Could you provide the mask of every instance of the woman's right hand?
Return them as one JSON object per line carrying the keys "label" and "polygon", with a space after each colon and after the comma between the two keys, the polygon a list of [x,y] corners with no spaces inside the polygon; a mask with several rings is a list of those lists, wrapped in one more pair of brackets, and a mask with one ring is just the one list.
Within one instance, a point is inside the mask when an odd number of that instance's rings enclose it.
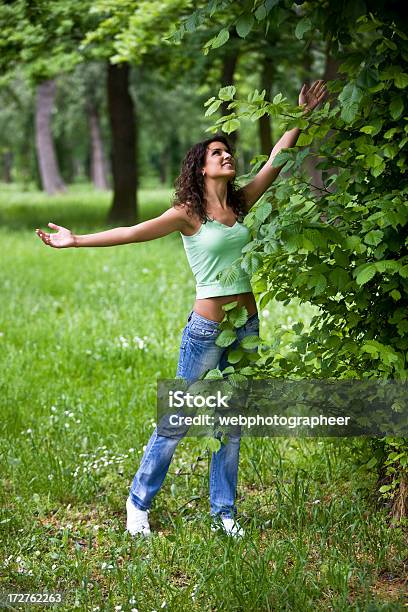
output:
{"label": "woman's right hand", "polygon": [[76,245],[75,237],[70,230],[64,227],[55,224],[50,222],[48,226],[58,232],[51,234],[46,233],[39,229],[36,229],[36,232],[39,237],[45,244],[54,248],[64,248],[75,247]]}

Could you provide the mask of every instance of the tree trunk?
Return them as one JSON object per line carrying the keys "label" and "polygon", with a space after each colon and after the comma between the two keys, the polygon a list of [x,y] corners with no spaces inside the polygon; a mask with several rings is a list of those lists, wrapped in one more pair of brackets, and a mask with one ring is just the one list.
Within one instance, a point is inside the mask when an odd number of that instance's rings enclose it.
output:
{"label": "tree trunk", "polygon": [[41,83],[37,88],[35,120],[36,140],[36,148],[42,187],[47,193],[51,195],[65,190],[65,185],[60,175],[51,129],[51,117],[55,95],[56,88],[54,78]]}
{"label": "tree trunk", "polygon": [[137,192],[136,141],[136,131],[133,102],[129,92],[129,66],[126,62],[120,65],[108,65],[108,77],[107,81],[108,105],[112,138],[112,173],[114,194],[109,216],[109,221],[118,221],[135,222],[137,215],[137,204],[136,200]]}
{"label": "tree trunk", "polygon": [[160,184],[165,185],[167,181],[167,176],[168,156],[168,152],[167,147],[161,152],[159,160]]}
{"label": "tree trunk", "polygon": [[[260,118],[258,122],[261,148],[261,153],[264,155],[269,155],[273,146],[271,124],[271,120],[270,115],[266,114]],[[271,59],[266,55],[264,55],[262,63],[261,84],[261,91],[265,89],[266,91],[266,99],[269,99],[272,85],[273,75],[273,65]]]}
{"label": "tree trunk", "polygon": [[326,81],[337,79],[338,75],[338,69],[341,61],[332,57],[329,47],[326,52],[326,56],[325,69],[323,79]]}
{"label": "tree trunk", "polygon": [[[305,165],[311,178],[312,191],[318,199],[323,194],[324,184],[322,177],[322,171],[316,167],[319,162],[319,158],[311,155],[306,160]],[[332,56],[330,52],[330,43],[327,43],[326,52],[325,70],[322,78],[327,81],[337,78],[338,74],[339,61]],[[307,69],[307,61],[311,62],[311,57],[308,55],[304,62],[304,68]],[[318,152],[311,146],[311,152],[316,154]],[[328,169],[327,174],[329,176],[334,172]],[[309,74],[311,69],[311,65],[309,62]],[[328,190],[335,190],[334,186]],[[308,82],[308,86],[312,83]]]}
{"label": "tree trunk", "polygon": [[[323,76],[323,80],[327,82],[328,81],[338,78],[338,70],[340,63],[340,61],[336,59],[331,55],[330,48],[330,43],[328,43],[326,49],[326,55],[325,68]],[[323,175],[321,170],[315,170],[318,174],[318,182],[316,183],[318,187],[323,188],[325,182],[329,177],[337,172],[337,168],[330,168],[325,171],[325,175]],[[335,183],[327,188],[330,191],[334,192],[336,189]],[[330,130],[326,137],[328,137],[333,133]],[[319,161],[316,157],[316,165]],[[333,100],[330,101],[333,103]]]}
{"label": "tree trunk", "polygon": [[[222,87],[234,85],[234,75],[238,59],[239,52],[237,47],[233,45],[229,48],[225,48],[227,49],[223,59],[221,82]],[[228,138],[235,148],[238,138],[238,132],[235,131],[228,135]],[[232,111],[227,109],[229,102],[224,102],[221,106],[222,115],[229,115]]]}
{"label": "tree trunk", "polygon": [[3,181],[6,183],[11,183],[12,181],[12,171],[11,173],[12,165],[13,155],[11,151],[8,150],[3,153]]}
{"label": "tree trunk", "polygon": [[101,133],[99,113],[97,108],[94,103],[90,101],[87,106],[88,119],[90,132],[91,154],[91,160],[90,167],[91,179],[96,189],[104,190],[108,190],[108,183],[106,173],[106,163],[104,155],[102,137]]}

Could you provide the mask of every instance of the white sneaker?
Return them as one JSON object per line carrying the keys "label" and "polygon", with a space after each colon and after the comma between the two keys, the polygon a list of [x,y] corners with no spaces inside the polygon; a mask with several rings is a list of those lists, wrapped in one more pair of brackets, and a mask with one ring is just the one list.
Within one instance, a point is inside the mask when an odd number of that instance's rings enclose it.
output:
{"label": "white sneaker", "polygon": [[244,530],[235,519],[222,516],[216,517],[220,520],[214,525],[211,528],[212,531],[216,531],[220,528],[225,534],[234,538],[242,538],[245,534]]}
{"label": "white sneaker", "polygon": [[148,512],[138,508],[134,505],[129,497],[126,502],[127,519],[126,526],[127,531],[133,536],[139,534],[146,536],[151,535],[150,527],[148,519]]}

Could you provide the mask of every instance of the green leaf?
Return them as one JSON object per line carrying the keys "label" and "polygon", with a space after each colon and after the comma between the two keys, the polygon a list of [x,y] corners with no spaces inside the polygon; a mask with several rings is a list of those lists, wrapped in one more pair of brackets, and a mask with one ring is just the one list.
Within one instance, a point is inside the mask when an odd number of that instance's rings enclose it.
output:
{"label": "green leaf", "polygon": [[390,113],[392,118],[395,120],[399,118],[402,114],[404,109],[404,105],[403,100],[401,96],[394,96],[389,106]]}
{"label": "green leaf", "polygon": [[215,438],[206,438],[206,446],[210,451],[214,452],[218,452],[221,447],[221,442],[219,439]]}
{"label": "green leaf", "polygon": [[235,86],[230,85],[224,87],[219,90],[218,95],[219,99],[223,101],[228,101],[233,99],[236,92],[236,90]]}
{"label": "green leaf", "polygon": [[366,156],[366,161],[369,167],[374,168],[380,167],[384,162],[382,157],[376,153],[372,153]]}
{"label": "green leaf", "polygon": [[246,382],[246,377],[237,372],[234,373],[228,377],[228,381],[231,385],[235,387],[239,387],[239,385]]}
{"label": "green leaf", "polygon": [[381,159],[381,162],[374,167],[373,167],[370,169],[371,173],[374,177],[377,177],[384,172],[385,168],[385,163],[383,159]]}
{"label": "green leaf", "polygon": [[382,241],[383,236],[383,232],[380,230],[372,230],[366,234],[364,238],[364,242],[367,244],[371,245],[376,246]]}
{"label": "green leaf", "polygon": [[347,253],[343,251],[338,247],[336,247],[333,253],[336,262],[339,266],[343,268],[347,268],[349,265],[349,257]]}
{"label": "green leaf", "polygon": [[379,354],[381,350],[381,344],[378,342],[374,340],[369,340],[363,344],[361,348],[361,352],[365,352],[371,355],[375,358],[378,358]]}
{"label": "green leaf", "polygon": [[238,363],[242,358],[245,354],[243,350],[240,348],[236,348],[238,349],[233,349],[229,351],[228,356],[227,358],[229,363],[234,364]]}
{"label": "green leaf", "polygon": [[407,87],[408,85],[408,74],[400,72],[396,74],[394,78],[394,82],[396,86],[397,87],[401,89]]}
{"label": "green leaf", "polygon": [[297,142],[297,146],[306,146],[310,144],[313,140],[313,135],[308,133],[302,132],[299,137]]}
{"label": "green leaf", "polygon": [[228,29],[224,28],[218,34],[211,42],[211,47],[214,49],[218,48],[224,45],[229,39],[230,35]]}
{"label": "green leaf", "polygon": [[249,33],[253,27],[254,21],[252,15],[248,14],[244,14],[239,17],[236,23],[236,29],[237,33],[241,38],[245,38]]}
{"label": "green leaf", "polygon": [[397,272],[401,265],[398,261],[394,260],[381,260],[372,265],[374,265],[377,271],[381,273],[386,272]]}
{"label": "green leaf", "polygon": [[272,210],[272,206],[270,202],[263,202],[262,204],[258,205],[255,209],[255,215],[258,220],[262,223],[264,222],[271,212]]}
{"label": "green leaf", "polygon": [[216,98],[213,96],[207,100],[204,104],[204,107],[206,107],[210,105]]}
{"label": "green leaf", "polygon": [[217,274],[217,278],[222,286],[226,286],[231,285],[238,279],[241,273],[240,267],[238,267],[238,264],[233,264],[233,265],[225,269],[218,275]]}
{"label": "green leaf", "polygon": [[375,133],[376,131],[376,130],[375,126],[369,125],[367,125],[360,128],[360,131],[366,134],[371,135]]}
{"label": "green leaf", "polygon": [[400,129],[397,127],[393,127],[385,132],[384,134],[384,138],[389,139],[393,138],[393,137],[396,133],[400,132]]}
{"label": "green leaf", "polygon": [[266,114],[267,110],[266,108],[261,108],[252,113],[250,117],[251,121],[256,121]]}
{"label": "green leaf", "polygon": [[349,250],[353,252],[354,251],[357,253],[362,253],[362,245],[361,240],[359,236],[354,234],[354,235],[347,236],[345,240],[345,245]]}
{"label": "green leaf", "polygon": [[358,114],[360,103],[363,96],[363,90],[355,84],[351,82],[346,85],[343,89],[339,96],[339,100],[342,106],[341,117],[346,123],[352,123],[355,118]]}
{"label": "green leaf", "polygon": [[265,5],[263,4],[259,6],[255,12],[255,16],[258,21],[259,21],[263,20],[266,16],[267,15],[267,11]]}
{"label": "green leaf", "polygon": [[315,296],[320,295],[323,293],[327,286],[327,281],[326,277],[322,274],[312,274],[309,279],[309,280],[307,284],[308,288],[313,288],[314,286],[314,294]]}
{"label": "green leaf", "polygon": [[247,322],[248,316],[247,310],[243,305],[232,312],[230,316],[230,320],[236,328],[243,326]]}
{"label": "green leaf", "polygon": [[397,323],[397,329],[400,336],[405,337],[408,331],[408,319],[403,319],[403,320]]}
{"label": "green leaf", "polygon": [[240,375],[249,376],[253,374],[256,370],[250,366],[246,366],[239,370]]}
{"label": "green leaf", "polygon": [[391,291],[390,294],[394,301],[397,301],[401,299],[401,293],[397,290],[395,289]]}
{"label": "green leaf", "polygon": [[223,379],[223,375],[221,371],[217,368],[214,369],[210,370],[209,370],[204,377],[205,380],[209,379],[210,380],[216,380]]}
{"label": "green leaf", "polygon": [[300,40],[302,39],[305,33],[312,29],[312,25],[311,21],[308,17],[304,17],[297,23],[295,31],[295,36]]}
{"label": "green leaf", "polygon": [[290,159],[291,159],[291,153],[287,151],[280,151],[274,158],[272,162],[272,167],[279,167]]}
{"label": "green leaf", "polygon": [[227,312],[233,309],[238,305],[238,301],[233,301],[222,305],[222,310],[223,308],[224,312]]}
{"label": "green leaf", "polygon": [[351,280],[347,271],[340,267],[337,267],[329,273],[329,278],[331,282],[339,291],[343,291]]}
{"label": "green leaf", "polygon": [[191,33],[195,31],[197,28],[196,19],[196,15],[194,12],[185,22],[185,27],[187,32]]}
{"label": "green leaf", "polygon": [[214,100],[216,101],[212,102],[206,111],[205,114],[206,117],[211,115],[216,112],[222,103],[222,100]]}
{"label": "green leaf", "polygon": [[256,348],[260,343],[261,341],[258,335],[249,335],[247,336],[246,336],[241,340],[240,344],[244,349],[248,349],[248,350]]}
{"label": "green leaf", "polygon": [[222,125],[222,129],[225,133],[229,134],[238,129],[239,129],[240,125],[240,121],[237,119],[232,119],[225,121]]}
{"label": "green leaf", "polygon": [[397,144],[393,144],[389,143],[383,146],[383,152],[386,157],[390,159],[392,159],[396,156],[398,152],[398,148]]}
{"label": "green leaf", "polygon": [[364,264],[358,267],[354,270],[353,274],[356,278],[356,281],[359,286],[363,285],[373,278],[376,273],[376,269],[375,264]]}
{"label": "green leaf", "polygon": [[233,330],[229,329],[225,329],[220,333],[216,340],[216,345],[221,347],[225,347],[229,346],[235,341],[237,337],[235,332]]}
{"label": "green leaf", "polygon": [[319,247],[324,249],[327,245],[327,238],[324,233],[316,229],[306,228],[303,233],[304,237],[311,242],[313,247]]}
{"label": "green leaf", "polygon": [[408,264],[407,264],[403,266],[398,270],[399,275],[403,277],[404,278],[408,278]]}
{"label": "green leaf", "polygon": [[365,464],[366,468],[371,469],[378,463],[378,461],[377,457],[374,456]]}
{"label": "green leaf", "polygon": [[262,255],[259,253],[255,253],[251,252],[244,256],[241,266],[249,276],[252,276],[258,269],[262,262]]}

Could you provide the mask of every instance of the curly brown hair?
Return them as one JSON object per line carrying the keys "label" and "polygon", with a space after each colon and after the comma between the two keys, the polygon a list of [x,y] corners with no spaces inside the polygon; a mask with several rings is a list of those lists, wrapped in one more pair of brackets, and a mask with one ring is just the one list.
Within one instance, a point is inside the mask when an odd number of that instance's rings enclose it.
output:
{"label": "curly brown hair", "polygon": [[[225,144],[229,153],[233,156],[233,149],[227,138],[222,134],[217,134],[212,137],[196,144],[189,149],[183,160],[181,168],[181,172],[175,182],[175,193],[172,206],[178,206],[182,205],[187,207],[187,212],[191,217],[194,213],[199,217],[202,223],[206,223],[209,219],[207,215],[207,204],[205,196],[204,183],[204,178],[202,173],[202,169],[205,163],[205,159],[207,148],[209,144],[216,141]],[[242,191],[235,183],[234,178],[228,182],[227,189],[227,203],[233,210],[240,222],[245,215],[245,201]]]}

